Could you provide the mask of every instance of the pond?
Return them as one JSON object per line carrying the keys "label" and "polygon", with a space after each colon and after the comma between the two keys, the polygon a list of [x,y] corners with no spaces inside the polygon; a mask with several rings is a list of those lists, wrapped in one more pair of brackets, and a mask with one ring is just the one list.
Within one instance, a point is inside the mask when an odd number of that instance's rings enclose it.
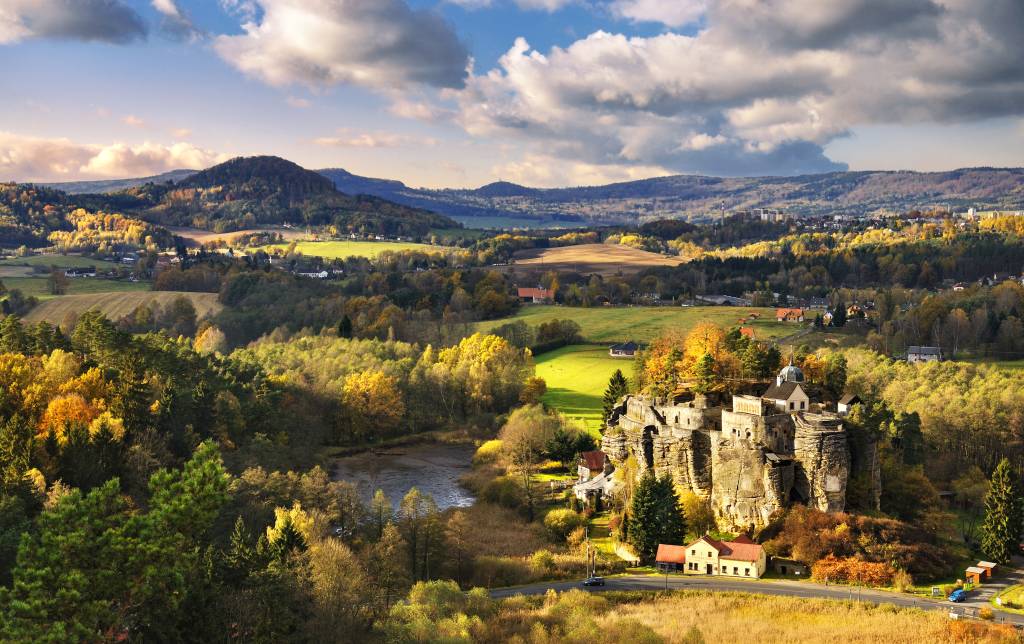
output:
{"label": "pond", "polygon": [[473,504],[475,498],[457,482],[459,477],[470,470],[472,457],[475,451],[473,445],[455,445],[426,443],[365,452],[337,459],[335,463],[333,478],[355,484],[364,500],[368,503],[377,489],[383,490],[396,509],[408,490],[416,486],[421,492],[432,496],[441,510],[453,507],[466,507]]}

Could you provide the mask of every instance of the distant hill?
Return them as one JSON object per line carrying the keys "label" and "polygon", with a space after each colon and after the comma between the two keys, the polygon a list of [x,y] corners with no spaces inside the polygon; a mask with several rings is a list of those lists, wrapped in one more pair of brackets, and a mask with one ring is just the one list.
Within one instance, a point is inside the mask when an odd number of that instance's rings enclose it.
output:
{"label": "distant hill", "polygon": [[847,214],[861,215],[880,210],[898,212],[940,205],[956,208],[1001,209],[1024,209],[1024,169],[971,168],[942,172],[874,171],[829,173],[791,177],[754,177],[724,178],[689,175],[679,175],[588,187],[536,189],[500,181],[477,189],[430,190],[410,188],[399,182],[360,177],[338,169],[320,171],[330,179],[347,192],[378,195],[400,203],[456,217],[505,217],[565,220],[585,220],[592,223],[638,223],[667,218],[700,219],[730,211],[761,207],[782,208],[796,215]]}
{"label": "distant hill", "polygon": [[196,174],[197,170],[179,169],[148,177],[123,179],[90,181],[65,182],[38,184],[51,188],[57,189],[71,195],[82,194],[97,194],[117,192],[149,183],[159,184],[180,181],[192,175]]}
{"label": "distant hill", "polygon": [[449,218],[372,195],[351,196],[340,192],[328,178],[281,158],[269,156],[259,156],[234,159],[190,175],[175,183],[145,183],[112,193],[76,195],[75,201],[91,209],[131,213],[147,221],[166,226],[184,226],[220,232],[285,224],[302,225],[334,225],[343,230],[393,235],[426,235],[432,228],[456,228],[460,225]]}

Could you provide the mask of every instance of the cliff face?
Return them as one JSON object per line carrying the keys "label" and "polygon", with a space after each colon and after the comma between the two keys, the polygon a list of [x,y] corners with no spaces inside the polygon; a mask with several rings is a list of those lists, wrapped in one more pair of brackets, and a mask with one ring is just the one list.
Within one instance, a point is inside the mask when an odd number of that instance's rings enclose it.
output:
{"label": "cliff face", "polygon": [[830,414],[780,413],[754,396],[735,399],[731,411],[701,398],[677,405],[643,396],[626,396],[614,410],[601,445],[613,465],[619,467],[631,456],[635,458],[639,475],[651,468],[659,475],[670,474],[678,486],[710,500],[720,528],[728,530],[752,530],[763,526],[794,499],[824,511],[842,511],[845,506],[845,490],[850,471],[850,453],[841,418]]}

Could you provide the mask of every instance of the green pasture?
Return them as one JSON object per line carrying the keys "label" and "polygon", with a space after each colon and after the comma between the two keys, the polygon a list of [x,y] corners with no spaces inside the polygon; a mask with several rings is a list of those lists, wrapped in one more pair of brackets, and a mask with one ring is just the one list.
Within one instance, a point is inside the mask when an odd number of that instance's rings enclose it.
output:
{"label": "green pasture", "polygon": [[568,417],[581,421],[597,437],[602,421],[602,396],[615,369],[620,369],[627,378],[632,375],[633,359],[611,358],[606,347],[590,345],[572,345],[541,354],[535,358],[537,375],[545,380],[548,389],[542,401]]}
{"label": "green pasture", "polygon": [[677,328],[685,332],[701,321],[710,321],[726,329],[736,326],[739,320],[751,312],[760,313],[760,319],[747,321],[746,325],[754,328],[757,337],[761,339],[776,338],[790,335],[800,330],[804,325],[777,322],[774,316],[776,309],[749,307],[720,307],[714,306],[692,307],[591,307],[587,308],[550,305],[527,305],[520,308],[512,318],[479,322],[476,331],[486,332],[502,324],[515,320],[522,320],[533,326],[556,319],[571,319],[580,325],[586,342],[610,344],[627,341],[650,342],[668,328]]}
{"label": "green pasture", "polygon": [[[122,280],[110,280],[94,278],[68,278],[68,284],[67,295],[92,294],[118,292],[126,292],[149,291],[152,283],[143,281],[133,282]],[[34,296],[41,300],[47,300],[58,296],[50,295],[47,277],[5,277],[0,279],[8,290],[19,289],[25,296]]]}
{"label": "green pasture", "polygon": [[119,267],[118,263],[84,257],[79,255],[35,255],[24,257],[11,257],[0,259],[0,266],[24,266],[31,267],[40,266],[46,268],[53,266],[61,268],[74,268],[95,267],[100,270],[107,270]]}
{"label": "green pasture", "polygon": [[[296,242],[296,250],[304,255],[309,256],[321,257],[327,259],[342,259],[348,257],[359,257],[374,258],[387,251],[395,252],[406,251],[441,252],[441,248],[427,244],[407,242],[377,241],[339,241],[304,241]],[[288,242],[259,247],[268,252],[275,250],[285,251],[289,246]]]}

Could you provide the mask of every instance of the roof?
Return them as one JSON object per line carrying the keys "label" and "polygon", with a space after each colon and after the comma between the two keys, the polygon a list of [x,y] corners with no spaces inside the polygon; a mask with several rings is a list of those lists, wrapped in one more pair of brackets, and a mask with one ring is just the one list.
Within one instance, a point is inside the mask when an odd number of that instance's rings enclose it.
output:
{"label": "roof", "polygon": [[741,534],[732,541],[732,543],[747,544],[751,544],[756,543],[745,534]]}
{"label": "roof", "polygon": [[706,535],[697,541],[703,541],[714,548],[719,553],[718,557],[736,561],[746,561],[755,562],[759,560],[762,553],[762,546],[751,541],[748,537],[742,536],[733,541],[718,541]]}
{"label": "roof", "polygon": [[755,330],[751,327],[746,327],[744,326],[739,329],[741,336],[746,337],[753,339],[755,336]]}
{"label": "roof", "polygon": [[987,569],[975,566],[973,566],[966,568],[966,573],[982,574],[986,573],[986,570]]}
{"label": "roof", "polygon": [[522,298],[525,297],[545,299],[550,299],[552,295],[550,290],[541,288],[519,287],[518,290],[518,297]]}
{"label": "roof", "polygon": [[639,348],[637,343],[631,341],[629,342],[612,345],[610,348],[611,350],[620,351],[630,351],[635,352]]}
{"label": "roof", "polygon": [[685,558],[686,546],[659,544],[656,559],[657,563],[674,563],[681,564],[685,563]]}
{"label": "roof", "polygon": [[604,452],[600,451],[581,452],[581,459],[584,465],[590,470],[604,470],[606,456]]}
{"label": "roof", "polygon": [[997,564],[995,563],[984,561],[980,561],[982,562],[978,562],[977,567],[986,568],[991,568],[993,569],[997,567]]}
{"label": "roof", "polygon": [[908,354],[929,355],[941,355],[941,347],[923,346],[915,346],[908,346],[907,350]]}
{"label": "roof", "polygon": [[851,393],[846,393],[838,402],[845,405],[853,404],[855,402],[860,402],[861,400],[857,394]]}
{"label": "roof", "polygon": [[799,317],[803,316],[803,310],[799,308],[779,308],[776,312],[776,317],[779,318],[795,317]]}
{"label": "roof", "polygon": [[788,400],[799,387],[800,389],[800,383],[787,381],[780,384],[772,384],[769,388],[761,397],[772,400]]}

